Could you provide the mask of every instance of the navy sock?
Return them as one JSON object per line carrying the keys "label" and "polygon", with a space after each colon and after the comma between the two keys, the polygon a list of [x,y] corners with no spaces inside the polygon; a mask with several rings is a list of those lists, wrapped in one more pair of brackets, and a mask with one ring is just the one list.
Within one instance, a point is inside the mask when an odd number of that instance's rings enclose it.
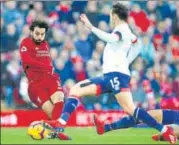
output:
{"label": "navy sock", "polygon": [[151,127],[155,128],[156,129],[161,132],[163,128],[163,125],[160,124],[153,118],[144,110],[138,107],[137,107],[134,112],[134,117],[136,120],[140,120],[145,123]]}
{"label": "navy sock", "polygon": [[77,108],[79,100],[78,99],[74,97],[75,98],[68,97],[70,98],[67,98],[66,102],[65,102],[63,110],[60,118],[67,122],[73,111]]}
{"label": "navy sock", "polygon": [[163,114],[163,117],[162,124],[166,125],[171,124],[179,124],[179,111],[166,110],[162,110]]}
{"label": "navy sock", "polygon": [[107,124],[103,127],[105,128],[105,132],[107,132],[113,130],[125,128],[133,127],[136,123],[133,117],[132,116],[129,116],[125,117],[121,119],[120,120],[110,124]]}

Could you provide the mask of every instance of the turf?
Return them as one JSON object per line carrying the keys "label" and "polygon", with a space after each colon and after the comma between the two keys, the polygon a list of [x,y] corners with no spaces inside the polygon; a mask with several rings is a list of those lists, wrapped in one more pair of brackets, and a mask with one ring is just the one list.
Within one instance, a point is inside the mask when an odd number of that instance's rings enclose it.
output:
{"label": "turf", "polygon": [[158,142],[152,141],[151,136],[152,134],[156,133],[156,131],[152,129],[146,128],[145,129],[141,128],[134,128],[119,130],[110,132],[105,134],[101,136],[97,135],[95,129],[93,128],[68,128],[65,130],[66,134],[70,135],[73,139],[69,141],[62,141],[58,139],[48,140],[49,139],[38,140],[34,140],[29,136],[27,134],[27,128],[1,128],[1,143],[4,144],[167,144],[167,142]]}

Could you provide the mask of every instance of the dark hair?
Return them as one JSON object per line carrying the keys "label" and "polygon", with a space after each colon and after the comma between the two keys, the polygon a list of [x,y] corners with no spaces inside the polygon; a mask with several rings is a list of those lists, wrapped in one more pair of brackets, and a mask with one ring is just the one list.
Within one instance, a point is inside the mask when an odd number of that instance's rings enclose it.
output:
{"label": "dark hair", "polygon": [[112,11],[113,15],[114,13],[122,20],[127,21],[128,15],[128,8],[124,5],[118,2],[117,3],[113,5]]}
{"label": "dark hair", "polygon": [[34,28],[37,27],[41,28],[45,28],[45,29],[47,33],[48,28],[48,24],[46,22],[38,20],[34,20],[36,21],[33,21],[30,27],[30,30],[33,31],[34,31]]}

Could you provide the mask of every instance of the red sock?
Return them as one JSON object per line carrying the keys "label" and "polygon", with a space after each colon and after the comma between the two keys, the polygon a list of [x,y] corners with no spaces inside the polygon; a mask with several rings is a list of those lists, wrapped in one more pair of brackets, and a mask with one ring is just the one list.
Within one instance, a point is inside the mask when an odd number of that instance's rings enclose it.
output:
{"label": "red sock", "polygon": [[64,102],[58,102],[54,104],[54,107],[52,113],[52,120],[57,120],[60,116],[63,108]]}

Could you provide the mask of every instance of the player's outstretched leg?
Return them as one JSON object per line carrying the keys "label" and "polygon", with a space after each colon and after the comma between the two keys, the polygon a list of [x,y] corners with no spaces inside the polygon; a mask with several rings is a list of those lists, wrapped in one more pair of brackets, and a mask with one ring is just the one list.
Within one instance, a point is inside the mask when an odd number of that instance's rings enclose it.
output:
{"label": "player's outstretched leg", "polygon": [[95,123],[97,133],[100,135],[105,134],[103,133],[108,132],[114,130],[128,128],[132,127],[137,124],[136,123],[136,122],[132,116],[128,116],[121,119],[117,121],[110,124],[105,124],[105,123],[100,121],[97,116],[94,115],[93,120],[94,118],[94,125]]}
{"label": "player's outstretched leg", "polygon": [[[114,130],[127,128],[132,127],[137,123],[132,116],[128,116],[121,119],[115,122],[109,124],[105,124],[105,123],[100,121],[95,115],[94,117],[94,122],[96,126],[97,132],[97,133],[101,135],[102,134],[106,132],[108,132]],[[175,124],[179,124],[179,111],[167,110],[162,110],[158,109],[160,110],[152,110],[147,112],[158,122],[163,124],[164,125]]]}
{"label": "player's outstretched leg", "polygon": [[116,97],[118,101],[124,110],[132,116],[133,116],[136,121],[140,120],[145,123],[151,127],[156,129],[161,132],[164,139],[165,140],[170,142],[171,143],[176,143],[177,139],[177,138],[173,131],[170,127],[167,127],[157,122],[151,115],[141,108],[137,107],[136,109],[135,106],[133,102],[132,95],[130,91],[124,91],[122,92],[117,94]]}

